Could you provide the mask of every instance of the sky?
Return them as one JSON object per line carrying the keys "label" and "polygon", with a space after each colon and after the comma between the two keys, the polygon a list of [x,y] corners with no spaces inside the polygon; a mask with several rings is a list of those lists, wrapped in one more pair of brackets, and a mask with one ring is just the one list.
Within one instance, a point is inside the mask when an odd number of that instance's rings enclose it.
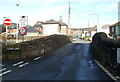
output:
{"label": "sky", "polygon": [[[51,19],[53,19],[57,21],[61,18],[59,17],[62,16],[62,21],[66,23],[67,25],[68,21],[68,2],[70,1],[71,13],[70,23],[72,28],[84,28],[88,27],[88,20],[89,22],[89,26],[91,27],[95,25],[97,25],[97,14],[99,18],[99,25],[102,26],[106,24],[110,24],[110,25],[115,23],[118,22],[118,4],[119,0],[4,0],[0,0],[0,24],[2,24],[4,19],[6,19],[2,17],[6,17],[10,19],[12,20],[10,21],[17,23],[19,20],[19,16],[28,16],[28,23],[29,25],[33,25],[38,21],[47,21]],[[16,6],[16,3],[19,3],[19,6]]]}

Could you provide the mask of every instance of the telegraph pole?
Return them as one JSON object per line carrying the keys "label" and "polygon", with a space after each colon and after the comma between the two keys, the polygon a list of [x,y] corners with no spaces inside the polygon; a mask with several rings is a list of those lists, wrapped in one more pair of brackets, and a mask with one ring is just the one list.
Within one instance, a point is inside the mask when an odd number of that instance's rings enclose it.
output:
{"label": "telegraph pole", "polygon": [[[16,38],[16,43],[18,43],[18,36],[19,30],[18,32],[19,28],[19,20],[18,11],[17,14],[17,25]],[[16,7],[19,8],[19,4],[17,2]]]}
{"label": "telegraph pole", "polygon": [[70,16],[71,12],[69,11],[71,10],[70,7],[70,2],[69,0],[69,4],[68,15],[68,35],[70,35],[71,28],[70,27]]}

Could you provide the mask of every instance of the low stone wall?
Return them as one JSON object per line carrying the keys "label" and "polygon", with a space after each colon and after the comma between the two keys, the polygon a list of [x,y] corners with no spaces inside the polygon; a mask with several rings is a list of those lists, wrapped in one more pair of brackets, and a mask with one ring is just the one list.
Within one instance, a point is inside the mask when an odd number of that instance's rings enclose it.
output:
{"label": "low stone wall", "polygon": [[94,54],[95,59],[96,59],[105,67],[109,70],[110,70],[110,73],[111,71],[114,75],[119,76],[120,76],[120,63],[117,62],[117,58],[118,52],[117,54],[117,49],[120,48],[120,41],[118,40],[109,39],[105,33],[101,32],[100,33],[96,33],[93,37],[92,42],[92,46]]}
{"label": "low stone wall", "polygon": [[[45,37],[37,39],[36,39],[29,41],[24,42],[12,45],[5,46],[5,45],[3,46],[2,53],[3,60],[9,60],[13,59],[11,60],[20,59],[24,59],[33,57],[42,56],[47,56],[50,52],[54,51],[61,46],[67,43],[71,42],[68,38],[67,36],[61,35],[53,35]],[[16,49],[14,48],[19,48],[19,50],[11,50],[13,51],[9,50],[6,49],[12,49],[10,48]]]}

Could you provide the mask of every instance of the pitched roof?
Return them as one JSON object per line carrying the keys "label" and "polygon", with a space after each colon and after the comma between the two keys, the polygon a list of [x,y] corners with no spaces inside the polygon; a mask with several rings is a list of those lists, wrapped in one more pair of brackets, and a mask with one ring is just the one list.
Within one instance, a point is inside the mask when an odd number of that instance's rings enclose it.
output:
{"label": "pitched roof", "polygon": [[63,26],[67,26],[67,24],[62,22],[60,22],[60,25]]}
{"label": "pitched roof", "polygon": [[44,24],[59,24],[61,26],[67,26],[67,24],[59,21],[56,21],[52,19],[43,23]]}
{"label": "pitched roof", "polygon": [[102,29],[108,29],[110,25],[109,24],[105,24],[107,25],[102,26]]}
{"label": "pitched roof", "polygon": [[27,28],[27,32],[33,32],[31,33],[35,32],[33,33],[40,32],[32,27],[28,27],[30,28]]}
{"label": "pitched roof", "polygon": [[98,29],[95,27],[91,27],[87,28],[82,28],[81,30],[90,32],[91,31],[96,31]]}
{"label": "pitched roof", "polygon": [[110,27],[112,27],[118,25],[120,26],[120,21],[116,23],[109,26]]}

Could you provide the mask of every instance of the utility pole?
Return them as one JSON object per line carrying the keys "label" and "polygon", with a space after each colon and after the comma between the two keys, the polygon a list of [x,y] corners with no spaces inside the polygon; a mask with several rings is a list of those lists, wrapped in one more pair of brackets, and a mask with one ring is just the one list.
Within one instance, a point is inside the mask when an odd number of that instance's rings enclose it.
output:
{"label": "utility pole", "polygon": [[89,27],[89,20],[88,22],[88,29]]}
{"label": "utility pole", "polygon": [[[19,30],[18,32],[19,28],[19,20],[18,11],[17,14],[17,25],[16,38],[16,43],[18,43],[18,36]],[[17,2],[16,7],[19,8],[19,4]],[[19,12],[19,9],[18,10]]]}
{"label": "utility pole", "polygon": [[71,12],[69,11],[71,10],[70,7],[70,2],[69,0],[69,4],[68,15],[68,35],[70,35],[71,28],[70,27],[70,16]]}

